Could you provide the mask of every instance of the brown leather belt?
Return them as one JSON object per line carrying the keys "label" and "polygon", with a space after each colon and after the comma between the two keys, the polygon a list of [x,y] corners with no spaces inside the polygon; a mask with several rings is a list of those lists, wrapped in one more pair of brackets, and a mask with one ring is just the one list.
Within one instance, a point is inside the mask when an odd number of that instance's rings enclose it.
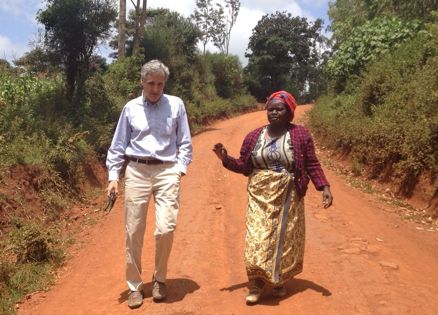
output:
{"label": "brown leather belt", "polygon": [[143,164],[153,165],[158,164],[163,164],[168,162],[160,160],[159,159],[151,158],[143,159],[132,157],[129,156],[128,159],[135,162]]}

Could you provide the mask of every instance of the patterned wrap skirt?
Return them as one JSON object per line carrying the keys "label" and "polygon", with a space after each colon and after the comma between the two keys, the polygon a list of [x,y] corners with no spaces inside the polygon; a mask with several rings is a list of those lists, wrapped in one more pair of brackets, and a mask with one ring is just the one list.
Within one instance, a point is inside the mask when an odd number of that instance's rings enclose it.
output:
{"label": "patterned wrap skirt", "polygon": [[303,198],[298,198],[294,188],[293,178],[291,174],[285,171],[277,172],[270,170],[256,170],[249,176],[248,187],[248,204],[246,216],[246,235],[244,256],[246,269],[249,280],[258,278],[273,285],[281,285],[302,271],[303,263],[305,236],[305,227],[304,204]]}

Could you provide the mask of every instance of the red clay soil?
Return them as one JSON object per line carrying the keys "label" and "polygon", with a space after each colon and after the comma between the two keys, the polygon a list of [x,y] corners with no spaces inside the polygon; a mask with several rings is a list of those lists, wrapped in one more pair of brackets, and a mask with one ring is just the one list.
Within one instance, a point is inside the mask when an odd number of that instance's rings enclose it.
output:
{"label": "red clay soil", "polygon": [[[321,193],[310,187],[306,200],[306,248],[303,273],[287,284],[288,295],[280,299],[272,298],[267,292],[257,306],[245,306],[247,280],[243,260],[245,226],[246,178],[224,169],[211,150],[215,142],[224,142],[231,155],[237,155],[244,135],[249,131],[266,122],[265,112],[260,111],[217,123],[207,131],[194,137],[194,160],[182,182],[180,214],[168,274],[169,297],[165,302],[157,304],[151,300],[150,281],[153,265],[153,211],[149,211],[143,258],[143,278],[145,282],[145,302],[139,309],[130,310],[127,305],[127,290],[124,278],[124,232],[123,203],[121,197],[112,212],[96,224],[78,242],[83,245],[66,264],[55,284],[49,291],[35,294],[19,306],[18,314],[252,314],[431,314],[438,314],[438,234],[401,219],[390,205],[384,204],[371,195],[363,193],[352,187],[331,171],[325,170],[334,194],[334,206],[323,210]],[[297,119],[309,107],[300,105],[297,110]]]}

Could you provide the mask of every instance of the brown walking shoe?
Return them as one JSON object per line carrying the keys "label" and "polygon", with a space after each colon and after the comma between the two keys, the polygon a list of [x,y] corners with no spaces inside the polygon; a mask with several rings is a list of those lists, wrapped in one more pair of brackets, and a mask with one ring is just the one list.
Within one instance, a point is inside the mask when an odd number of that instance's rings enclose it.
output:
{"label": "brown walking shoe", "polygon": [[140,307],[143,303],[143,295],[142,291],[132,291],[129,293],[128,300],[128,307],[132,309]]}
{"label": "brown walking shoe", "polygon": [[160,302],[164,300],[167,296],[167,289],[165,283],[157,281],[154,277],[153,279],[152,284],[152,293],[153,301],[156,302]]}

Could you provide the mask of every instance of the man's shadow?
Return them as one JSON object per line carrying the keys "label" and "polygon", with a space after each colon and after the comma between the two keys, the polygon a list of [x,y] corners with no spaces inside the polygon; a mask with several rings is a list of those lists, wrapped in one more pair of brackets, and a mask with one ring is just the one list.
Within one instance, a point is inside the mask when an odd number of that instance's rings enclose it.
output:
{"label": "man's shadow", "polygon": [[[294,295],[302,292],[309,289],[316,291],[327,297],[333,295],[328,289],[317,284],[309,280],[301,279],[293,279],[289,281],[283,286],[287,289],[287,293],[284,297],[278,298],[270,296],[270,290],[273,288],[269,286],[265,287],[267,288],[263,294],[258,304],[269,305],[278,305],[281,300],[286,299]],[[247,287],[249,282],[243,282],[245,283],[236,284],[229,287],[223,288],[219,291],[232,291]]]}
{"label": "man's shadow", "polygon": [[[177,302],[183,300],[186,295],[192,293],[200,288],[198,284],[194,281],[190,279],[179,278],[177,279],[167,279],[166,283],[168,294],[167,298],[161,303],[172,303]],[[149,283],[144,283],[143,287],[144,299],[152,298],[152,282],[147,282]],[[126,290],[121,292],[118,300],[119,304],[127,301],[130,290]]]}

